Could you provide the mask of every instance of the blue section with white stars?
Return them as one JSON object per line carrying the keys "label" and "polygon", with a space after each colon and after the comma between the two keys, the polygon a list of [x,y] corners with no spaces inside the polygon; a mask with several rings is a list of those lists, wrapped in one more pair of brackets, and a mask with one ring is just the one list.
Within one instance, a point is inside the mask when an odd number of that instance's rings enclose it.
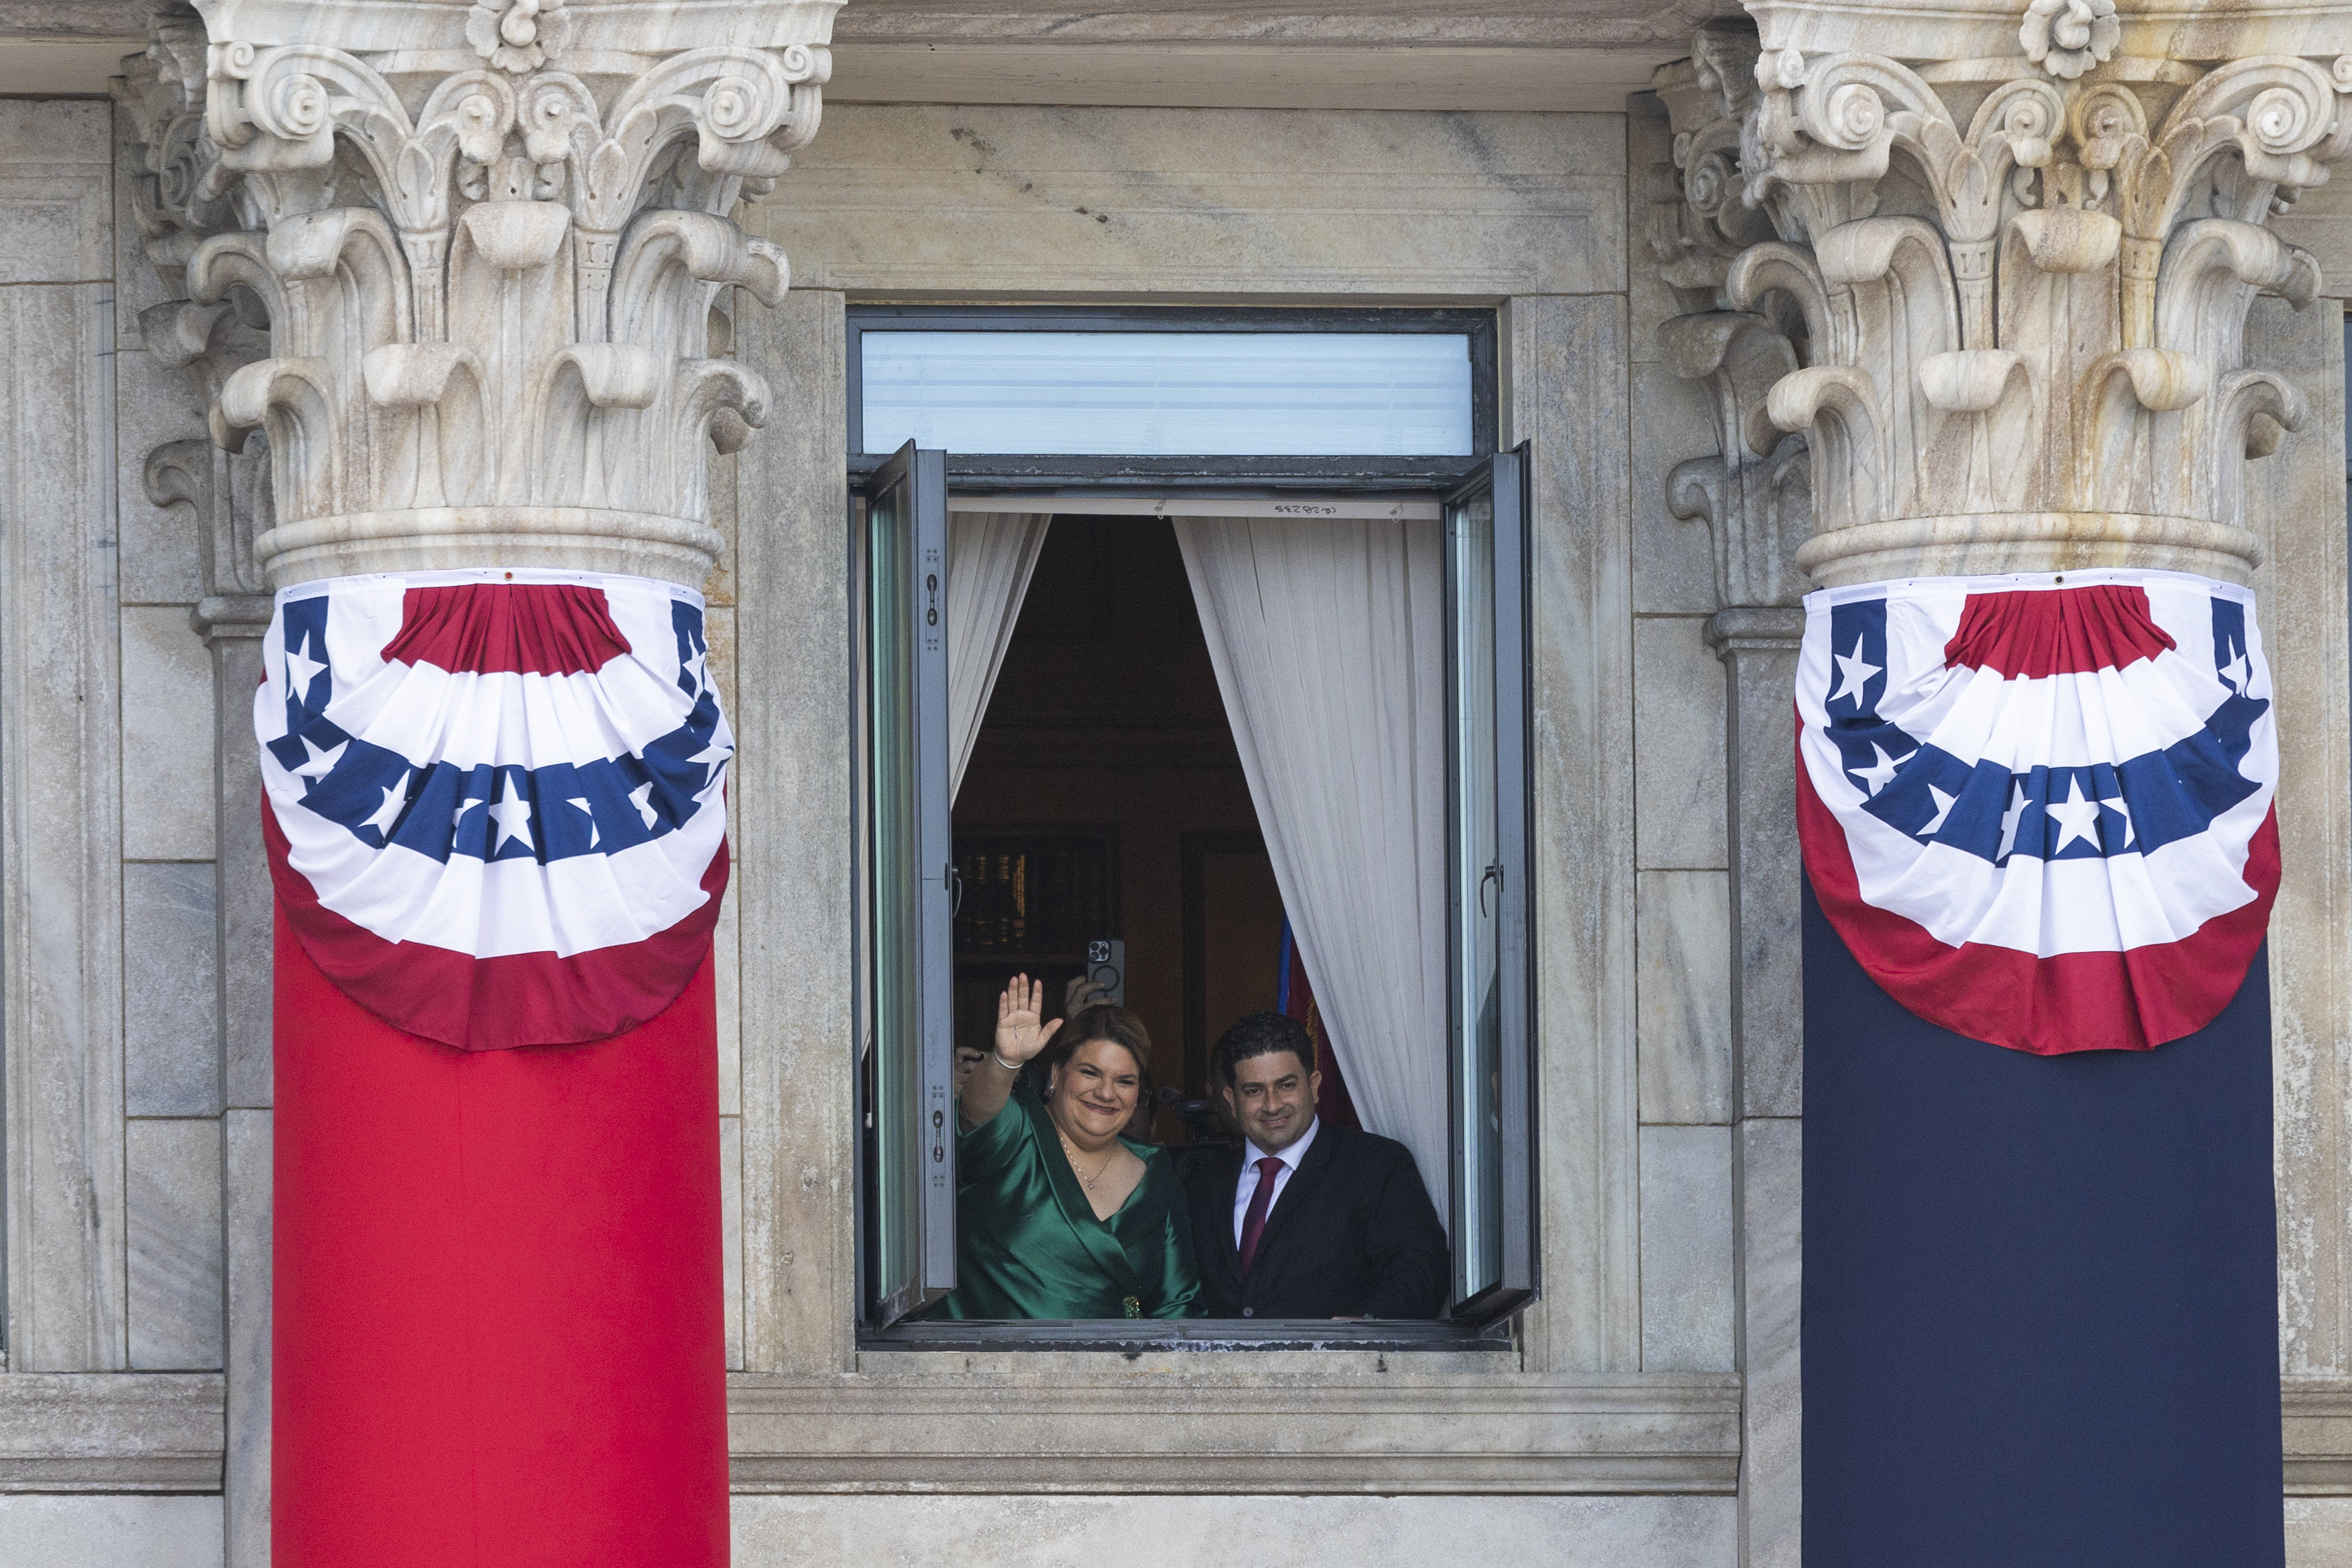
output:
{"label": "blue section with white stars", "polygon": [[323,716],[333,694],[324,653],[328,595],[289,602],[284,608],[289,733],[267,745],[278,763],[304,782],[303,808],[343,827],[372,850],[396,843],[445,863],[453,854],[489,861],[532,859],[541,863],[574,856],[614,853],[672,832],[697,813],[732,751],[718,736],[721,720],[717,694],[707,679],[708,646],[699,608],[673,601],[673,629],[677,638],[680,689],[695,700],[684,724],[632,756],[541,767],[438,763],[421,768],[397,753],[351,736]]}
{"label": "blue section with white stars", "polygon": [[2254,724],[2271,705],[2245,695],[2251,680],[2242,605],[2217,595],[2212,601],[2216,673],[2231,695],[2208,717],[2204,730],[2170,747],[2114,764],[2034,768],[2020,774],[1994,762],[1969,763],[1934,746],[1926,746],[1878,715],[1888,665],[1885,600],[1838,603],[1832,612],[1833,680],[1827,704],[1829,737],[1840,751],[1842,768],[1868,798],[1862,809],[1916,839],[1943,844],[2001,865],[2017,852],[2046,860],[2098,858],[2148,852],[2208,831],[2215,819],[2261,788],[2239,771]]}

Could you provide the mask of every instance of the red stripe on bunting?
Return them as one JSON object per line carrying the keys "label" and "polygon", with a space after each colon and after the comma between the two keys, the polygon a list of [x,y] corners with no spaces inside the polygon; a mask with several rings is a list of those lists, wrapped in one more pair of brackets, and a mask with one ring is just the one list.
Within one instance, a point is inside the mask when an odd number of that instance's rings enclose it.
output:
{"label": "red stripe on bunting", "polygon": [[1843,830],[1816,792],[1801,753],[1797,765],[1797,816],[1805,862],[1817,899],[1858,962],[1886,992],[1916,1017],[1965,1037],[2042,1056],[2103,1050],[2144,1051],[2195,1032],[2211,1021],[2236,995],[2263,939],[2281,873],[2275,810],[2255,830],[2242,875],[2257,895],[2245,905],[2208,921],[2186,939],[2114,952],[2072,953],[2047,957],[1981,943],[1948,946],[1913,921],[1864,902]]}
{"label": "red stripe on bunting", "polygon": [[549,674],[594,673],[632,648],[613,620],[603,591],[586,585],[490,583],[409,588],[404,595],[402,627],[380,654],[383,662],[429,664],[452,673],[518,673]]}
{"label": "red stripe on bunting", "polygon": [[700,882],[708,896],[703,904],[672,926],[640,941],[563,957],[545,952],[480,957],[415,942],[390,943],[322,905],[308,880],[290,865],[289,843],[266,795],[261,804],[265,840],[279,906],[310,958],[363,1008],[399,1029],[471,1052],[598,1040],[629,1030],[660,1014],[675,1001],[708,955],[730,867],[723,840]]}
{"label": "red stripe on bunting", "polygon": [[313,963],[281,911],[276,938],[271,1544],[277,1563],[329,1568],[575,1568],[587,1564],[726,1568],[729,1531],[720,1161],[713,970],[707,958],[667,1011],[617,1040],[587,1045],[467,1054],[396,1030],[355,1003]]}
{"label": "red stripe on bunting", "polygon": [[2137,586],[2107,584],[2072,589],[1969,595],[1957,632],[1945,647],[1945,663],[1948,667],[1990,669],[2008,678],[2036,678],[2122,667],[2177,647],[2174,638],[2155,623],[2145,591]]}

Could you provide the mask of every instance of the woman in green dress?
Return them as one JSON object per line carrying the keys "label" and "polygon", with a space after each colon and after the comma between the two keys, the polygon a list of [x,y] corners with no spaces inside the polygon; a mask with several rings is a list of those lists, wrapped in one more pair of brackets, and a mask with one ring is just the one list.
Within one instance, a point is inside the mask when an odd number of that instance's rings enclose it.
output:
{"label": "woman in green dress", "polygon": [[[1041,1023],[1042,984],[1017,977],[1001,997],[994,1049],[966,1079],[959,1102],[959,1284],[930,1315],[947,1319],[1178,1318],[1200,1314],[1198,1282],[1182,1183],[1165,1152],[1121,1136],[1136,1108],[1150,1047],[1116,1007],[1087,1007],[1065,1022]],[[1047,1071],[1043,1097],[1020,1079],[1024,1064],[1041,1057]]]}

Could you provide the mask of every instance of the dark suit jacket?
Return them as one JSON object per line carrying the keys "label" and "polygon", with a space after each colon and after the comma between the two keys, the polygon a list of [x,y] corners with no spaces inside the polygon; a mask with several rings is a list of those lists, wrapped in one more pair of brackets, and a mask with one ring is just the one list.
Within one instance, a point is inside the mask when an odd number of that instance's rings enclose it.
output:
{"label": "dark suit jacket", "polygon": [[1450,1270],[1446,1239],[1409,1150],[1391,1139],[1325,1124],[1275,1200],[1247,1278],[1241,1272],[1232,1215],[1245,1151],[1238,1146],[1197,1156],[1185,1169],[1195,1249],[1207,1315],[1221,1318],[1435,1318],[1443,1312],[1449,1294]]}

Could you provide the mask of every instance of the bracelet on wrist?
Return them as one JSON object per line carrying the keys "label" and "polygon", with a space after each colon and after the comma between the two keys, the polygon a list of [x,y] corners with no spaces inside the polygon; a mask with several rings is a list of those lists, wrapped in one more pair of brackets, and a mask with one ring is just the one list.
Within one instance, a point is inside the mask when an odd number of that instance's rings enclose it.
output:
{"label": "bracelet on wrist", "polygon": [[1011,1072],[1017,1074],[1020,1071],[1020,1064],[1005,1061],[992,1048],[989,1054],[997,1065]]}

